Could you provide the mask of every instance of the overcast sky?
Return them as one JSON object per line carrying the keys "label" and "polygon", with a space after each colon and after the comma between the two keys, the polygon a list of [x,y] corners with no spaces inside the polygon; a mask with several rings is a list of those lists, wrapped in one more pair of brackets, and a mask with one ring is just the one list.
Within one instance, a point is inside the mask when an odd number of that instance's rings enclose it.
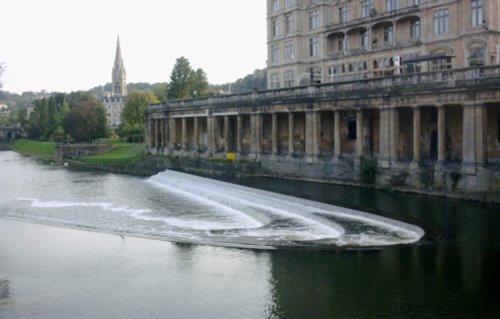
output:
{"label": "overcast sky", "polygon": [[184,56],[190,61],[193,68],[202,68],[207,74],[210,83],[218,84],[235,81],[256,69],[265,67],[266,55],[266,2],[261,0],[179,0],[143,0],[139,1],[109,0],[0,0],[0,63],[4,63],[7,68],[1,79],[5,91],[18,92],[43,90],[65,92],[88,89],[111,81],[111,72],[115,56],[116,38],[119,33],[124,62],[127,73],[127,82],[167,82],[176,58]]}

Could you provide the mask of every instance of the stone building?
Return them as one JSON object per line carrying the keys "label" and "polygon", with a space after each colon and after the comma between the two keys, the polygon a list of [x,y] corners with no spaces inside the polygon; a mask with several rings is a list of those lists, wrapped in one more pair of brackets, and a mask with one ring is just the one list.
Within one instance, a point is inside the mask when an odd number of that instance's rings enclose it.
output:
{"label": "stone building", "polygon": [[118,127],[121,123],[121,114],[126,102],[127,90],[126,73],[121,53],[120,41],[118,37],[117,42],[115,60],[112,72],[112,91],[107,93],[102,101],[105,107],[108,121],[108,126],[113,127],[111,128]]}
{"label": "stone building", "polygon": [[472,65],[490,65],[499,63],[500,27],[500,3],[496,1],[473,0],[267,0],[268,42],[268,88],[273,89],[307,84],[311,81],[324,83],[384,76],[404,73],[434,71],[439,69],[460,68]]}
{"label": "stone building", "polygon": [[[146,147],[150,153],[193,158],[225,158],[230,153],[235,153],[237,159],[258,162],[266,175],[350,184],[367,183],[404,190],[488,200],[500,202],[500,66],[497,62],[497,33],[500,13],[495,1],[454,1],[450,0],[414,1],[379,1],[330,1],[268,0],[270,32],[274,32],[274,18],[282,26],[287,15],[292,14],[293,21],[302,19],[308,26],[317,9],[322,20],[337,19],[345,6],[357,18],[340,23],[333,29],[332,23],[319,24],[320,48],[325,48],[334,35],[342,33],[351,41],[363,27],[369,33],[370,45],[362,53],[352,50],[354,44],[328,57],[328,50],[320,50],[317,57],[308,57],[311,31],[294,32],[294,62],[269,63],[269,77],[278,72],[279,84],[266,91],[235,95],[217,96],[150,106],[146,112]],[[420,20],[419,41],[403,41],[404,29]],[[384,33],[381,29],[393,29],[393,41],[378,47]],[[341,60],[346,71],[327,78],[329,66],[339,65]],[[293,70],[293,82],[282,85],[286,70]],[[348,71],[360,62],[367,68],[358,73]],[[276,42],[284,45],[286,37],[275,39],[270,35],[269,48]],[[360,12],[363,4],[372,4],[366,18]],[[454,34],[434,35],[442,27]],[[440,20],[442,12],[448,12],[448,19]],[[383,5],[394,6],[395,10],[385,10]],[[369,180],[366,173],[373,173],[374,180]],[[472,26],[479,18],[482,24]]]}

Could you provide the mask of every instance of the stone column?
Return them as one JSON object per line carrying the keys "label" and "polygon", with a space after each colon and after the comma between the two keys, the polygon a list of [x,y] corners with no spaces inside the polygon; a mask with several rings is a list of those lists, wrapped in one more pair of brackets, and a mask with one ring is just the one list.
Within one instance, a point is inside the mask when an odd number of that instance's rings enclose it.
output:
{"label": "stone column", "polygon": [[380,122],[379,127],[380,131],[379,136],[380,141],[379,152],[379,156],[378,161],[380,166],[386,168],[390,167],[391,163],[392,162],[397,160],[397,135],[398,121],[397,110],[392,108],[385,107],[380,109]]}
{"label": "stone column", "polygon": [[171,151],[174,151],[176,147],[175,142],[176,144],[176,135],[175,120],[174,118],[170,118],[169,120],[170,132],[171,132],[170,136],[169,147]]}
{"label": "stone column", "polygon": [[399,160],[398,148],[399,140],[399,112],[397,108],[393,108],[389,110],[389,152],[390,160],[394,162]]}
{"label": "stone column", "polygon": [[256,142],[255,149],[257,157],[262,153],[262,148],[263,128],[263,117],[261,113],[257,112],[255,115],[255,125],[256,125],[255,129],[256,135],[255,134]]}
{"label": "stone column", "polygon": [[157,119],[154,120],[155,139],[155,148],[159,148],[160,147],[159,134],[159,128],[160,130],[159,124],[159,120]]}
{"label": "stone column", "polygon": [[161,146],[162,149],[166,147],[166,138],[165,119],[163,118],[164,119],[160,119],[160,122]]}
{"label": "stone column", "polygon": [[437,107],[438,109],[438,121],[437,125],[438,141],[438,162],[444,162],[446,159],[446,116],[445,107],[441,105]]}
{"label": "stone column", "polygon": [[257,112],[252,114],[250,119],[251,123],[251,153],[254,158],[258,158],[261,148],[262,124],[262,117],[260,113]]}
{"label": "stone column", "polygon": [[208,154],[213,155],[215,152],[215,122],[215,117],[211,114],[209,114],[207,118],[207,129],[208,141],[207,150]]}
{"label": "stone column", "polygon": [[312,154],[315,160],[320,154],[320,138],[321,132],[321,116],[319,112],[320,111],[313,111],[312,118],[312,129],[313,147]]}
{"label": "stone column", "polygon": [[313,136],[313,111],[309,110],[305,112],[305,157],[307,162],[312,162],[313,158],[313,143],[314,145]]}
{"label": "stone column", "polygon": [[194,117],[194,134],[193,132],[194,138],[194,150],[197,151],[199,150],[199,119],[198,117]]}
{"label": "stone column", "polygon": [[363,155],[364,141],[364,121],[363,110],[357,110],[356,115],[356,156],[358,157],[362,157]]}
{"label": "stone column", "polygon": [[414,107],[413,110],[413,161],[416,162],[420,162],[421,160],[421,111],[419,107]]}
{"label": "stone column", "polygon": [[294,116],[293,112],[289,112],[288,121],[288,133],[289,137],[288,146],[288,154],[289,156],[293,156],[294,152]]}
{"label": "stone column", "polygon": [[276,113],[272,113],[272,153],[273,155],[277,155],[278,153],[278,114]]}
{"label": "stone column", "polygon": [[242,115],[238,114],[237,117],[237,152],[239,155],[242,151]]}
{"label": "stone column", "polygon": [[182,150],[187,150],[187,118],[183,117],[182,120],[182,138],[181,142],[182,146]]}
{"label": "stone column", "polygon": [[224,149],[226,153],[229,153],[230,151],[229,138],[229,116],[225,115],[227,116],[224,116]]}
{"label": "stone column", "polygon": [[485,154],[486,148],[485,130],[486,122],[486,113],[485,106],[481,104],[470,104],[464,105],[463,114],[463,160],[462,165],[465,172],[469,174],[476,174],[477,166],[484,165],[486,158]]}
{"label": "stone column", "polygon": [[337,109],[334,113],[334,157],[338,158],[341,157],[341,137],[340,133],[341,123],[341,111]]}
{"label": "stone column", "polygon": [[148,148],[150,148],[152,144],[152,122],[147,116],[146,120],[147,126],[146,125],[145,136],[145,142]]}

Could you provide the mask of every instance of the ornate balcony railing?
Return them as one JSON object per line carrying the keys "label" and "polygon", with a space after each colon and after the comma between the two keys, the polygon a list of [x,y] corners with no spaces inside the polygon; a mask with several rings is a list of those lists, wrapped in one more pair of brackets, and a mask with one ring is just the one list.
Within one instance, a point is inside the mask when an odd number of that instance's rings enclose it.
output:
{"label": "ornate balcony railing", "polygon": [[362,24],[366,24],[384,20],[405,15],[416,13],[420,11],[419,5],[415,5],[411,2],[407,6],[399,9],[386,12],[376,12],[370,16],[353,19],[349,21],[340,23],[331,23],[326,26],[326,31],[330,32],[337,31],[350,28]]}

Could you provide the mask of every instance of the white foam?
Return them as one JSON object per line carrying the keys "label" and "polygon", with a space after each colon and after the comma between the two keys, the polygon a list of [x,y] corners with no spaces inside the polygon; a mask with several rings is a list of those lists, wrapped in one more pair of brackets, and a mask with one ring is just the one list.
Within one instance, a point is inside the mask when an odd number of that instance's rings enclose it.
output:
{"label": "white foam", "polygon": [[[218,206],[237,214],[244,215],[260,220],[265,216],[271,220],[279,219],[293,221],[296,225],[292,227],[255,227],[251,229],[244,229],[231,233],[231,236],[244,236],[259,239],[311,241],[328,239],[338,245],[373,246],[407,243],[418,241],[424,234],[423,230],[416,226],[372,214],[269,192],[172,171],[166,171],[149,178],[149,182],[161,187],[165,190],[180,193],[191,200]],[[374,232],[365,232],[357,234],[346,234],[342,222],[353,222],[382,229],[380,233]],[[329,216],[333,218],[325,218],[320,216]]]}
{"label": "white foam", "polygon": [[132,215],[136,215],[148,213],[151,213],[152,211],[148,209],[132,209],[126,205],[118,205],[110,203],[88,202],[71,202],[59,201],[53,200],[45,201],[38,199],[18,198],[18,200],[23,201],[31,202],[31,207],[42,208],[61,208],[82,207],[99,208],[104,211],[119,212],[123,212]]}

